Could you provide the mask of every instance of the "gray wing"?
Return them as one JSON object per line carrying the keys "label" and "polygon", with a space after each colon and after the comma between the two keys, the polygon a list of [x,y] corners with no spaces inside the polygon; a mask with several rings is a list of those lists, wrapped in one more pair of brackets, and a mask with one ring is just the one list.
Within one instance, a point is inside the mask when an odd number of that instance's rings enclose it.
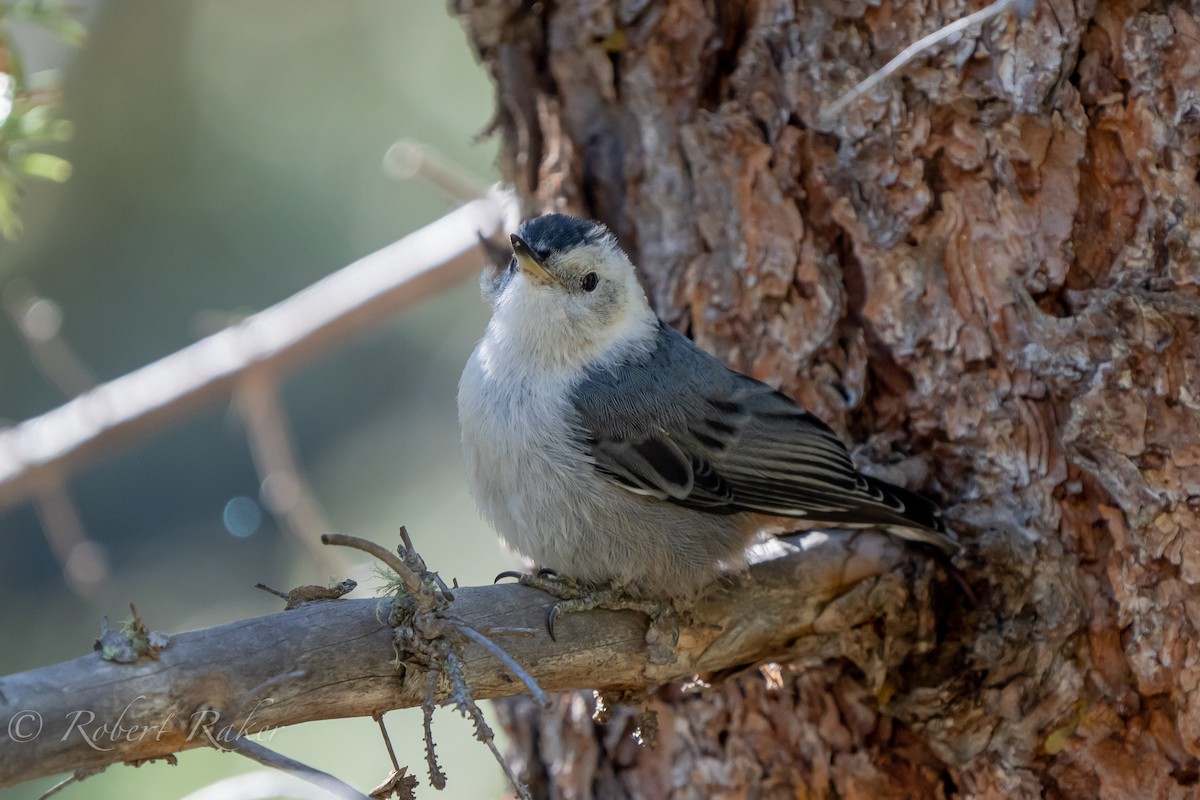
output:
{"label": "gray wing", "polygon": [[843,443],[823,422],[771,387],[728,369],[661,322],[652,352],[603,369],[595,369],[576,387],[572,400],[597,470],[627,490],[709,513],[753,512],[833,523],[896,525],[943,532],[939,511],[930,501],[903,489],[858,474]]}

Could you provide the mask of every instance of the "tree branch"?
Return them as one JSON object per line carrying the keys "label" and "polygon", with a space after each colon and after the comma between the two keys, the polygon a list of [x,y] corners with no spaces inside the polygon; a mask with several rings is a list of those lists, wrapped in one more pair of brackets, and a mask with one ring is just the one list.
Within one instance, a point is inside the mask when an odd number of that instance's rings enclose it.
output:
{"label": "tree branch", "polygon": [[289,298],[232,326],[133,372],[102,385],[45,414],[0,432],[0,511],[33,497],[46,487],[56,485],[98,457],[203,406],[226,399],[249,371],[262,369],[280,374],[310,361],[313,355],[365,328],[370,327],[479,271],[482,264],[478,233],[490,234],[511,221],[504,218],[511,211],[500,196],[468,203],[404,238],[343,268]]}
{"label": "tree branch", "polygon": [[[294,610],[173,636],[157,657],[123,665],[103,660],[99,653],[0,679],[0,787],[63,771],[159,758],[198,746],[229,747],[259,732],[310,720],[379,715],[391,709],[423,705],[429,669],[417,663],[399,661],[407,643],[388,626],[389,600],[309,602]],[[908,552],[881,534],[817,534],[783,547],[703,600],[681,620],[677,645],[666,659],[661,646],[647,647],[645,618],[638,613],[598,610],[566,616],[558,622],[558,642],[549,638],[544,622],[555,598],[515,584],[457,589],[447,612],[477,630],[530,629],[533,635],[505,637],[503,647],[546,691],[637,689],[774,658],[841,655],[841,637],[880,616],[880,597],[896,598]],[[524,693],[526,684],[488,648],[469,642],[462,651],[462,675],[478,700]],[[451,696],[451,686],[439,681],[439,701]]]}
{"label": "tree branch", "polygon": [[254,741],[240,737],[229,744],[228,749],[266,766],[271,767],[320,787],[341,800],[370,800],[370,798],[331,775],[273,751]]}

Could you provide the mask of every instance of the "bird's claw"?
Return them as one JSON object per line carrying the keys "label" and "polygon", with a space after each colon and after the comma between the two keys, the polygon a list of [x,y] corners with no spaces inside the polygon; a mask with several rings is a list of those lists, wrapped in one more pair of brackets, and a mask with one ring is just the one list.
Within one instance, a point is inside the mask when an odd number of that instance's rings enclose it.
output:
{"label": "bird's claw", "polygon": [[620,588],[610,588],[588,592],[564,599],[552,606],[547,615],[547,628],[551,639],[557,641],[555,623],[561,615],[599,609],[613,611],[633,610],[644,614],[653,621],[673,615],[673,608],[663,601],[638,599],[623,593]]}
{"label": "bird's claw", "polygon": [[597,609],[618,611],[631,610],[641,612],[656,621],[672,613],[671,606],[660,601],[644,600],[629,596],[620,586],[614,585],[601,589],[583,589],[572,578],[560,576],[554,569],[541,568],[532,574],[516,571],[503,571],[496,576],[495,582],[508,578],[516,580],[520,585],[540,590],[558,599],[547,612],[546,627],[551,639],[557,641],[556,623],[563,615]]}
{"label": "bird's claw", "polygon": [[[524,585],[532,585],[540,589],[540,581],[560,581],[566,583],[566,579],[561,578],[556,570],[544,567],[537,569],[536,573],[531,574],[515,570],[502,571],[495,576],[493,583],[494,585],[503,579],[513,579]],[[529,583],[536,580],[536,583]]]}
{"label": "bird's claw", "polygon": [[531,574],[518,571],[505,571],[498,574],[495,579],[494,584],[505,578],[514,579],[520,585],[540,590],[562,600],[578,597],[580,593],[579,585],[570,578],[560,576],[554,569],[542,568]]}

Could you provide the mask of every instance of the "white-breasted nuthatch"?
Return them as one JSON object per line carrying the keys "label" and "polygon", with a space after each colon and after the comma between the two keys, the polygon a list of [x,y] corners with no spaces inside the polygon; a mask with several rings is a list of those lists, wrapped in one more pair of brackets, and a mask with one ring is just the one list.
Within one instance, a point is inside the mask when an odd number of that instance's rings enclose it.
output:
{"label": "white-breasted nuthatch", "polygon": [[722,573],[743,563],[745,550],[762,532],[784,530],[797,519],[841,526],[880,526],[901,537],[957,551],[935,504],[909,491],[857,473],[841,440],[822,422],[779,391],[728,368],[655,316],[637,280],[633,265],[603,224],[553,213],[524,222],[511,238],[514,255],[504,270],[484,275],[483,286],[493,308],[490,324],[463,371],[458,398],[467,478],[480,510],[509,546],[541,566],[587,585],[616,584],[635,596],[669,598],[692,596]]}

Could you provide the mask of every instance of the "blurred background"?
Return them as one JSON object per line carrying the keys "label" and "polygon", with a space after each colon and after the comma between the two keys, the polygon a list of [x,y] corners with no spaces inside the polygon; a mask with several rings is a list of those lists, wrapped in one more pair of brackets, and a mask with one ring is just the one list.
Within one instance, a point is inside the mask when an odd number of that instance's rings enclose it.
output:
{"label": "blurred background", "polygon": [[[47,149],[72,165],[67,182],[24,181],[20,236],[0,243],[0,292],[10,312],[0,316],[0,426],[17,423],[65,403],[70,393],[40,370],[13,321],[38,296],[52,301],[37,309],[78,360],[75,379],[105,382],[164,356],[243,316],[263,308],[447,212],[451,205],[429,186],[388,176],[383,156],[397,139],[429,143],[485,186],[494,181],[495,143],[481,137],[492,113],[492,90],[457,24],[441,4],[376,0],[207,0],[163,2],[104,0],[71,6],[88,33],[81,47],[11,21],[5,27],[32,72],[56,67],[71,138]],[[303,554],[267,510],[240,415],[229,405],[207,409],[102,460],[70,479],[69,496],[90,543],[70,570],[56,559],[32,504],[0,511],[0,641],[0,675],[83,655],[90,650],[101,616],[124,621],[132,600],[150,628],[173,633],[279,610],[281,601],[253,588],[258,581],[283,589],[333,578]],[[404,523],[432,568],[465,584],[481,584],[512,563],[474,511],[462,475],[454,400],[458,375],[488,316],[471,280],[291,375],[281,391],[300,464],[311,483],[313,497],[332,528],[393,546]],[[316,722],[277,732],[269,746],[369,791],[391,766],[373,720]],[[242,758],[201,749],[183,753],[177,766],[115,767],[63,792],[60,797],[181,797],[222,777],[262,769]],[[448,709],[439,711],[433,724],[449,784],[443,798],[499,796],[507,786],[484,747],[471,739],[469,723]],[[419,711],[391,712],[386,719],[401,762],[420,778],[419,797],[434,796],[425,776]],[[36,797],[56,780],[0,791],[0,798]],[[356,594],[371,593],[381,582],[369,580]]]}

